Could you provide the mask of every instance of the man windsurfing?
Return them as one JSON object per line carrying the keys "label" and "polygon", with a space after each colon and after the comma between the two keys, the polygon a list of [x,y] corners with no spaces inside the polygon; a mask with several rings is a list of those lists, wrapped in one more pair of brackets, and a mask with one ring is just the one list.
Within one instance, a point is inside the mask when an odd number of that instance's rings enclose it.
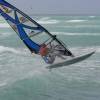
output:
{"label": "man windsurfing", "polygon": [[[47,44],[42,44],[40,48],[39,53],[42,57],[46,63],[51,64],[54,62],[56,57],[58,57],[62,59],[65,59],[64,56],[72,56],[72,57],[74,56],[70,53],[69,55],[68,51],[67,53],[65,49],[64,51],[64,48],[60,45],[55,45],[51,44],[51,41],[50,43],[46,45]],[[50,45],[49,47],[47,46]]]}
{"label": "man windsurfing", "polygon": [[55,60],[56,57],[60,57],[61,59],[65,57],[63,56],[73,56],[73,55],[59,39],[57,39],[56,35],[52,35],[51,33],[38,23],[27,15],[27,14],[24,13],[17,8],[10,4],[4,0],[0,0],[0,13],[4,18],[17,34],[23,42],[31,52],[32,53],[38,54],[42,56],[42,57],[45,61],[48,64],[52,64]]}

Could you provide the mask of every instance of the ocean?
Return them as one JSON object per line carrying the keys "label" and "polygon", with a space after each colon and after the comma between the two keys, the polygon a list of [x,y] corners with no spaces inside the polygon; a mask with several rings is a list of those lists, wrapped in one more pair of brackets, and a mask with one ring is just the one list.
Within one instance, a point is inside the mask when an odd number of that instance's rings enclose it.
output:
{"label": "ocean", "polygon": [[53,34],[57,35],[57,37],[65,43],[70,50],[74,53],[79,53],[90,52],[91,49],[95,49],[96,53],[92,56],[86,60],[83,61],[72,65],[54,69],[50,71],[45,67],[47,66],[41,58],[41,57],[35,55],[31,55],[30,51],[29,51],[16,34],[10,27],[2,17],[0,17],[0,100],[100,100],[100,16],[64,16],[47,15],[43,16],[30,16],[47,29]]}

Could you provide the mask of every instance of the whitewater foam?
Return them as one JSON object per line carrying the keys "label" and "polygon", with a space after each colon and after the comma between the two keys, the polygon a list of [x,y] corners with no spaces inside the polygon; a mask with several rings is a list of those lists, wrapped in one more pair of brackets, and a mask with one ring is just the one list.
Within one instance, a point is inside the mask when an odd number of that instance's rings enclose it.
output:
{"label": "whitewater foam", "polygon": [[50,19],[50,17],[44,17],[42,18],[37,21],[37,22],[41,24],[55,24],[59,23],[59,21],[54,19]]}
{"label": "whitewater foam", "polygon": [[75,26],[71,25],[67,25],[65,26],[57,26],[55,27],[66,28],[100,28],[100,25],[73,25]]}
{"label": "whitewater foam", "polygon": [[56,20],[49,20],[47,21],[38,21],[38,23],[43,24],[56,24],[60,22]]}
{"label": "whitewater foam", "polygon": [[5,82],[4,83],[0,83],[0,87],[2,87],[8,84]]}
{"label": "whitewater foam", "polygon": [[21,52],[15,49],[10,47],[0,46],[0,53],[6,52],[10,52],[18,54]]}
{"label": "whitewater foam", "polygon": [[66,22],[76,23],[88,21],[89,20],[67,20]]}
{"label": "whitewater foam", "polygon": [[43,17],[38,20],[49,20],[51,18],[49,17]]}
{"label": "whitewater foam", "polygon": [[74,33],[62,32],[51,32],[52,34],[61,35],[67,35],[76,36],[74,35],[79,36],[77,35],[82,36],[80,35],[84,36],[82,35],[87,36],[100,36],[100,33]]}
{"label": "whitewater foam", "polygon": [[97,16],[88,16],[91,18],[95,18]]}

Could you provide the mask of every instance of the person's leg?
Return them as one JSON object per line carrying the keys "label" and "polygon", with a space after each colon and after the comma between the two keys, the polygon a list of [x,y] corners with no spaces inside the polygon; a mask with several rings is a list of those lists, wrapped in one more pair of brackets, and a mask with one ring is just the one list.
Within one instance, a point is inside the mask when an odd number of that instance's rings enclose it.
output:
{"label": "person's leg", "polygon": [[48,55],[46,56],[42,56],[44,60],[47,64],[51,64],[55,61],[55,57],[57,56],[53,55]]}

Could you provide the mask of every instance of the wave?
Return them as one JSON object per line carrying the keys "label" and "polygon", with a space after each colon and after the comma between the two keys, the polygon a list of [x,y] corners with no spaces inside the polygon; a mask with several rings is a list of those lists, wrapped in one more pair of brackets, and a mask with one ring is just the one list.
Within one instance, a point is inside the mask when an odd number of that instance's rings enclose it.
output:
{"label": "wave", "polygon": [[47,21],[38,21],[38,23],[43,24],[56,24],[60,22],[56,20],[49,20]]}
{"label": "wave", "polygon": [[1,31],[0,36],[1,37],[7,37],[11,35],[13,34],[11,32],[7,33],[2,33]]}
{"label": "wave", "polygon": [[100,33],[73,33],[61,32],[51,32],[52,34],[59,35],[63,35],[76,36],[100,36]]}
{"label": "wave", "polygon": [[88,16],[91,18],[95,18],[97,16]]}
{"label": "wave", "polygon": [[0,22],[0,28],[9,28],[10,27],[9,24],[5,23],[3,23],[1,24]]}
{"label": "wave", "polygon": [[5,82],[1,83],[0,82],[0,87],[2,87],[8,84]]}
{"label": "wave", "polygon": [[[19,55],[17,59],[15,58],[14,62],[7,65],[10,67],[6,67],[10,69],[6,69],[9,71],[5,73],[9,76],[8,77],[4,77],[4,81],[1,83],[0,84],[1,88],[2,87],[9,84],[10,83],[11,83],[25,79],[29,79],[34,77],[38,77],[40,79],[43,75],[43,80],[45,75],[46,76],[48,77],[47,75],[51,74],[47,72],[49,71],[44,67],[48,66],[44,63],[43,64],[44,60],[43,62],[39,62],[42,61],[38,59],[41,59],[40,55],[38,58],[35,57],[34,56],[31,60],[31,56],[30,58],[26,57],[22,57],[22,59]],[[100,53],[100,46],[95,46],[93,47],[85,47],[87,48],[83,47],[85,48],[81,47],[75,47],[71,48],[72,52],[76,54],[80,52],[77,51],[81,51],[80,54],[84,53],[85,52],[90,52],[90,50],[94,50],[94,48],[97,49],[97,53],[99,51]],[[57,70],[55,74],[53,75],[56,76],[57,74],[57,76],[62,74],[62,71],[60,68],[61,71]],[[87,66],[90,62],[88,61],[92,61],[91,59],[87,61],[89,62],[87,63],[85,61],[84,65],[85,65],[87,64]],[[77,76],[73,76],[74,79],[78,79],[77,74],[77,73],[74,74]],[[66,70],[70,70],[71,69],[68,69],[72,67],[66,67]],[[84,67],[82,64],[84,63],[80,63],[79,66]],[[67,75],[68,77],[67,76],[68,80],[70,77],[71,76]],[[19,59],[22,60],[17,62],[16,60],[17,60]],[[10,50],[8,51],[13,51],[11,49],[12,49],[11,47]],[[36,58],[34,62],[33,58]],[[40,61],[37,63],[37,59]],[[92,63],[93,63],[96,61],[94,60]],[[84,78],[82,75],[81,78]],[[75,65],[78,66],[78,64]],[[64,72],[63,76],[65,74]],[[1,50],[1,45],[0,48]],[[3,48],[5,48],[4,46]],[[6,48],[8,48],[7,46]],[[9,50],[5,50],[7,51]],[[90,66],[89,68],[91,68]],[[2,70],[4,70],[3,68]],[[81,74],[80,72],[79,74]],[[19,67],[16,67],[17,66]],[[73,66],[72,68],[73,69]],[[53,71],[52,72],[53,74]],[[57,73],[58,71],[58,74]]]}
{"label": "wave", "polygon": [[38,20],[49,20],[51,18],[49,17],[43,17]]}
{"label": "wave", "polygon": [[[30,52],[27,48],[13,48],[4,46],[0,46],[0,51],[1,55],[3,53],[12,53],[16,55],[16,54],[22,56],[26,57],[30,57],[31,53]],[[34,53],[34,57],[36,57],[37,59],[37,57]]]}
{"label": "wave", "polygon": [[0,53],[6,52],[10,52],[18,54],[21,53],[21,52],[15,49],[10,47],[0,46]]}
{"label": "wave", "polygon": [[59,23],[59,21],[54,19],[50,19],[50,17],[44,17],[42,18],[37,21],[37,22],[41,24],[55,24]]}
{"label": "wave", "polygon": [[81,22],[89,21],[87,20],[68,20],[66,22],[76,23],[79,22],[77,23]]}
{"label": "wave", "polygon": [[57,26],[55,27],[66,28],[100,28],[100,26],[98,25],[76,25],[72,26],[74,25],[71,25],[67,26]]}

